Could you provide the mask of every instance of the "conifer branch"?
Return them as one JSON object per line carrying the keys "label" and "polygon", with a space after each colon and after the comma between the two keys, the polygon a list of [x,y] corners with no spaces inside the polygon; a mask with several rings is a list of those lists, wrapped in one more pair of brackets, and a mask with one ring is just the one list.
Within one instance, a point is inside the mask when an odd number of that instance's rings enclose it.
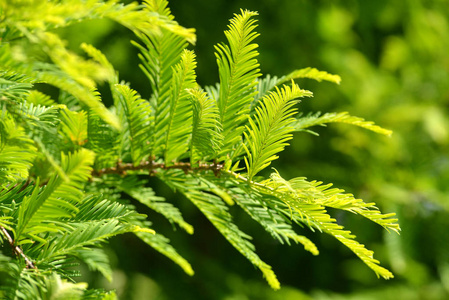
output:
{"label": "conifer branch", "polygon": [[[7,277],[2,279],[1,295],[6,298],[41,299],[92,296],[96,298],[114,298],[114,294],[98,290],[85,291],[85,283],[67,284],[65,280],[77,274],[71,269],[74,259],[83,262],[92,270],[101,272],[109,280],[112,276],[112,269],[101,244],[111,237],[131,231],[144,242],[175,262],[189,275],[193,274],[192,267],[170,244],[168,239],[149,228],[153,224],[131,204],[117,202],[122,192],[191,233],[194,227],[184,221],[181,211],[167,199],[156,195],[148,178],[142,179],[141,174],[155,175],[171,189],[179,191],[199,209],[238,252],[259,268],[272,288],[279,289],[280,285],[271,267],[258,256],[249,236],[234,223],[230,206],[235,203],[279,241],[300,243],[313,254],[319,254],[316,245],[294,231],[295,224],[332,235],[351,250],[369,267],[386,279],[393,276],[373,258],[373,252],[365,248],[326,211],[328,207],[358,214],[388,229],[401,230],[391,214],[382,214],[374,203],[366,203],[339,189],[301,177],[285,180],[276,172],[267,179],[256,175],[271,164],[288,144],[294,131],[310,131],[308,127],[335,122],[350,123],[385,135],[390,132],[362,119],[343,113],[316,114],[295,118],[297,98],[313,95],[294,84],[293,79],[306,78],[339,82],[340,77],[312,68],[297,70],[281,78],[267,76],[261,80],[258,52],[255,12],[243,10],[232,19],[225,35],[228,42],[215,46],[220,82],[215,87],[200,89],[194,71],[196,66],[195,53],[185,48],[196,39],[192,30],[181,27],[170,13],[167,0],[146,0],[140,5],[124,5],[111,1],[100,0],[80,1],[74,6],[68,1],[47,0],[27,6],[12,4],[7,16],[0,16],[0,39],[6,42],[0,49],[0,175],[0,243],[9,245],[11,259],[0,259],[0,268]],[[122,82],[104,54],[91,46],[83,44],[88,59],[72,52],[54,29],[92,18],[96,19],[109,18],[132,30],[138,39],[134,44],[140,51],[141,68],[148,79],[152,95],[144,100],[130,83]],[[106,81],[110,84],[113,106],[106,108],[104,98],[95,87]],[[34,83],[50,85],[60,90],[57,101],[34,87]],[[106,174],[115,175],[95,183],[92,179]],[[35,54],[36,45],[40,46],[45,58]],[[21,43],[10,43],[20,36]],[[291,85],[278,86],[289,81]]]}
{"label": "conifer branch", "polygon": [[25,260],[27,268],[30,269],[36,269],[37,271],[37,268],[31,260],[25,255],[23,251],[19,246],[15,245],[15,243],[11,236],[9,235],[8,231],[4,227],[0,225],[0,229],[8,241],[12,248],[15,255],[20,256]]}

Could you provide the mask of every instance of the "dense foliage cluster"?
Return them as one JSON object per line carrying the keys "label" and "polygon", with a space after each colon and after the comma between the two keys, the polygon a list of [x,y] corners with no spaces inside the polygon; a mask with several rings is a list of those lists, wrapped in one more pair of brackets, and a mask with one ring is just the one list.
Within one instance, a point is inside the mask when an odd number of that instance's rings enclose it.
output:
{"label": "dense foliage cluster", "polygon": [[[195,43],[194,31],[176,24],[165,0],[148,0],[142,5],[125,5],[110,1],[6,1],[1,3],[0,52],[0,237],[3,248],[0,257],[2,296],[11,299],[62,299],[115,298],[114,293],[87,289],[86,284],[71,281],[79,272],[73,267],[82,262],[111,280],[111,269],[102,245],[109,237],[132,232],[144,242],[171,259],[188,274],[193,275],[192,267],[153,226],[146,216],[138,212],[124,194],[161,214],[191,235],[194,228],[183,218],[179,209],[153,192],[148,176],[155,176],[172,189],[180,193],[202,212],[232,246],[260,270],[271,287],[278,290],[280,285],[271,267],[257,255],[248,235],[241,231],[233,221],[228,206],[237,205],[281,243],[300,243],[315,256],[319,252],[312,241],[296,232],[295,225],[331,235],[352,251],[379,276],[391,279],[392,273],[379,265],[372,252],[359,243],[352,234],[327,213],[326,208],[338,209],[361,215],[388,230],[400,231],[393,214],[382,214],[373,203],[367,203],[331,185],[301,177],[286,180],[275,169],[268,178],[260,176],[286,147],[296,131],[311,131],[310,127],[331,122],[349,123],[383,134],[390,132],[360,118],[343,113],[298,115],[298,99],[312,96],[311,92],[300,88],[295,80],[305,78],[339,83],[340,77],[311,68],[300,69],[280,78],[260,75],[256,38],[256,13],[244,10],[234,16],[225,32],[227,43],[220,43],[215,48],[220,83],[202,88],[195,80],[196,56],[187,46]],[[86,56],[73,53],[57,33],[58,28],[96,18],[109,18],[130,29],[137,36],[134,44],[140,52],[141,69],[146,76],[152,93],[150,99],[143,99],[130,83],[122,82],[105,55],[91,45],[81,44]],[[107,108],[97,88],[101,83],[109,86],[113,104]]]}

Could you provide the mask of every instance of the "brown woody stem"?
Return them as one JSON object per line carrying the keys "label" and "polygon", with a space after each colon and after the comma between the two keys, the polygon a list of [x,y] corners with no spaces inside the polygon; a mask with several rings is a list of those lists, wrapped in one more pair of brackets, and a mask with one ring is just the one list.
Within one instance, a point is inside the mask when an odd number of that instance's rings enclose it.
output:
{"label": "brown woody stem", "polygon": [[8,241],[12,248],[15,255],[20,256],[25,260],[26,265],[28,269],[37,269],[33,262],[24,254],[22,249],[19,246],[15,245],[14,241],[6,229],[2,226],[0,226],[0,230],[4,235]]}
{"label": "brown woody stem", "polygon": [[154,174],[157,169],[169,170],[170,169],[178,169],[182,170],[186,173],[196,171],[205,171],[209,170],[214,172],[215,176],[218,176],[220,172],[223,168],[223,165],[216,162],[210,164],[206,163],[200,163],[196,166],[192,166],[190,163],[184,162],[176,162],[168,166],[163,163],[158,163],[153,160],[145,161],[136,166],[131,163],[124,163],[118,162],[115,167],[106,168],[99,170],[94,170],[91,175],[97,177],[106,174],[116,174],[125,175],[127,171],[149,170],[150,175]]}

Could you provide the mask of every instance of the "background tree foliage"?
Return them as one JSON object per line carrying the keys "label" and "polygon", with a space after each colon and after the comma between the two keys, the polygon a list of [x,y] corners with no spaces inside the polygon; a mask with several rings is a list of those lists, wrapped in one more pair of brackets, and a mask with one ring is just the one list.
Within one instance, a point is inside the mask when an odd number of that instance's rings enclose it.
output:
{"label": "background tree foliage", "polygon": [[[195,267],[196,275],[190,278],[170,264],[157,253],[150,253],[135,236],[125,236],[110,243],[113,267],[114,286],[125,299],[309,299],[338,299],[340,294],[357,299],[399,298],[416,299],[441,299],[447,296],[449,288],[449,252],[447,232],[448,126],[447,112],[449,79],[447,50],[449,41],[447,1],[414,1],[402,3],[356,1],[335,3],[303,1],[171,1],[170,6],[178,22],[183,26],[197,28],[198,43],[194,48],[198,57],[197,80],[204,84],[214,84],[218,79],[212,45],[224,40],[223,31],[230,16],[242,7],[259,12],[259,31],[263,34],[258,40],[262,73],[276,75],[287,74],[297,68],[310,66],[340,74],[343,80],[340,86],[303,80],[300,87],[315,91],[315,99],[302,101],[301,109],[305,111],[347,111],[393,130],[392,138],[386,138],[344,125],[331,125],[327,128],[311,128],[324,138],[318,138],[305,132],[296,133],[291,145],[273,165],[286,179],[300,175],[334,183],[368,202],[376,202],[382,210],[399,212],[402,236],[382,235],[379,229],[357,218],[337,213],[338,221],[354,230],[382,261],[389,261],[396,277],[387,283],[379,281],[335,241],[324,236],[319,238],[320,257],[313,257],[298,247],[281,247],[272,241],[242,212],[231,207],[237,224],[253,236],[259,254],[274,264],[281,282],[291,285],[275,293],[270,291],[254,271],[216,232],[204,217],[155,179],[150,182],[157,192],[177,205],[196,230],[192,237],[172,232],[172,225],[137,203],[138,209],[163,226],[157,227]],[[58,31],[67,40],[71,49],[77,49],[81,41],[93,44],[102,50],[120,73],[120,78],[130,82],[146,99],[150,96],[146,78],[137,69],[137,50],[123,37],[130,33],[108,21],[89,21]],[[80,278],[95,287],[109,287],[99,276]],[[337,115],[322,115],[329,123]],[[108,88],[100,86],[100,91],[104,93]]]}

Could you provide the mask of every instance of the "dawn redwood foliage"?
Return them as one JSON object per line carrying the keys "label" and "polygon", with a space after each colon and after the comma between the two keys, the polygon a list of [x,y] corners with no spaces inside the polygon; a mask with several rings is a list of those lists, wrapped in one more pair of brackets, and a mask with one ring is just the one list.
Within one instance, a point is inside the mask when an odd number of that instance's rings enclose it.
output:
{"label": "dawn redwood foliage", "polygon": [[[2,246],[0,254],[1,296],[8,299],[77,299],[115,299],[115,292],[88,289],[86,283],[75,283],[71,279],[79,273],[72,267],[81,261],[111,280],[112,274],[107,255],[101,247],[108,238],[125,233],[133,233],[144,242],[175,262],[189,275],[193,275],[193,268],[145,216],[137,211],[124,195],[132,198],[160,214],[190,234],[195,230],[183,217],[179,209],[162,197],[156,195],[149,183],[149,176],[155,176],[198,208],[227,240],[261,272],[271,287],[278,290],[280,285],[272,268],[257,255],[248,235],[236,226],[228,209],[232,205],[238,206],[280,243],[298,243],[315,256],[319,251],[312,241],[296,232],[304,228],[329,234],[346,246],[379,276],[387,279],[393,277],[354,236],[326,212],[327,207],[352,212],[395,232],[400,230],[393,213],[383,215],[373,203],[367,203],[330,185],[300,177],[285,180],[274,168],[268,179],[259,175],[285,148],[295,132],[312,132],[310,127],[334,122],[345,122],[387,135],[391,132],[347,113],[298,114],[300,98],[312,96],[312,92],[300,88],[295,81],[305,78],[339,83],[341,77],[311,68],[300,69],[280,78],[261,74],[257,57],[257,12],[242,10],[232,18],[225,34],[227,42],[215,46],[219,83],[203,87],[195,80],[196,54],[189,47],[195,43],[194,30],[185,28],[174,21],[166,0],[146,0],[142,5],[118,3],[114,1],[83,1],[75,0],[53,1],[7,1],[0,3],[0,239]],[[143,99],[130,83],[120,81],[118,73],[101,51],[88,44],[81,44],[86,56],[77,55],[68,48],[55,29],[86,20],[108,18],[130,29],[136,35],[133,44],[139,49],[140,68],[148,80],[152,94],[150,99]],[[113,105],[107,108],[96,86],[106,83],[110,87]],[[57,88],[57,96],[45,94],[42,85]]]}

